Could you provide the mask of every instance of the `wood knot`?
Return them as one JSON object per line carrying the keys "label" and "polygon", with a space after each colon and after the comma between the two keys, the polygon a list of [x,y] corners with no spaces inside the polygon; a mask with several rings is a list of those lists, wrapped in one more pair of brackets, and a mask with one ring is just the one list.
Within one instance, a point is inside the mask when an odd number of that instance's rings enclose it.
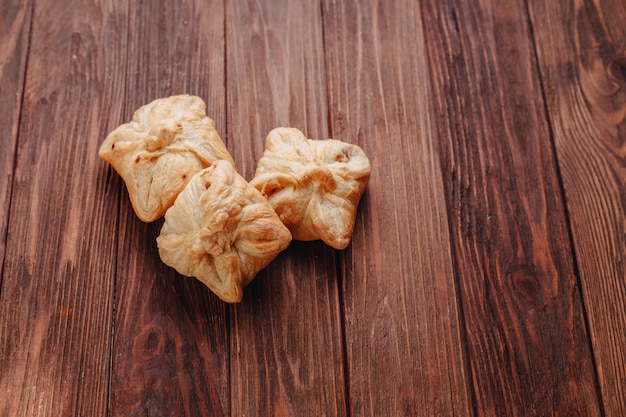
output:
{"label": "wood knot", "polygon": [[624,57],[616,58],[610,63],[608,67],[608,71],[609,75],[618,81],[623,83],[626,82],[626,56]]}
{"label": "wood knot", "polygon": [[526,265],[519,265],[508,274],[514,288],[524,299],[528,304],[543,306],[543,301],[541,285],[537,275]]}
{"label": "wood knot", "polygon": [[142,358],[142,360],[151,360],[162,355],[168,342],[167,338],[162,329],[155,326],[148,326],[139,333],[135,342],[134,345],[135,354],[137,358]]}
{"label": "wood knot", "polygon": [[151,332],[147,335],[144,346],[144,351],[152,353],[156,352],[160,344],[160,339],[159,334],[158,334],[154,332]]}
{"label": "wood knot", "polygon": [[152,356],[159,353],[162,342],[162,336],[160,331],[153,329],[144,334],[143,344],[142,348],[143,356]]}

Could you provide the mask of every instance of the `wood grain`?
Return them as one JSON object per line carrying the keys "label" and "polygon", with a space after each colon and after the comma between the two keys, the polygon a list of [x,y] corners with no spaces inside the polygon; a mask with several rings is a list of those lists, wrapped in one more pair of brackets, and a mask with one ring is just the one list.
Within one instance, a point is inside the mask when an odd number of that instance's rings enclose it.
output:
{"label": "wood grain", "polygon": [[2,89],[0,97],[0,150],[0,290],[2,283],[2,268],[5,250],[7,229],[9,218],[9,205],[12,188],[14,161],[17,138],[19,117],[21,108],[31,19],[32,7],[32,2],[16,0],[3,2],[0,18],[0,85]]}
{"label": "wood grain", "polygon": [[78,2],[36,1],[34,7],[23,103],[21,110],[17,158],[15,166],[3,283],[0,308],[0,415],[18,416],[43,415],[104,415],[107,411],[114,267],[112,263],[116,242],[116,235],[106,231],[116,229],[118,188],[112,187],[106,171],[99,168],[97,156],[98,143],[109,120],[119,118],[125,54],[126,27],[125,10],[119,10],[113,2]]}
{"label": "wood grain", "polygon": [[565,216],[554,160],[524,1],[511,0],[497,3],[485,0],[471,3],[460,1],[423,1],[435,104],[435,124],[439,126],[437,136],[440,141],[447,202],[465,322],[477,415],[601,415],[593,364],[569,241]]}
{"label": "wood grain", "polygon": [[[228,307],[197,280],[181,276],[160,261],[155,241],[163,220],[148,224],[141,223],[135,215],[124,189],[120,206],[119,248],[117,254],[116,305],[110,415],[114,416],[143,415],[176,416],[215,416],[230,415],[229,378]],[[225,109],[224,48],[224,14],[221,2],[159,2],[147,0],[131,2],[129,11],[128,66],[126,70],[125,122],[138,107],[157,98],[186,93],[201,96],[207,103],[207,114],[216,121],[218,131],[224,136]]]}
{"label": "wood grain", "polygon": [[[626,4],[620,0],[474,0],[317,0],[189,0],[184,2],[88,0],[1,0],[0,12],[0,416],[286,416],[626,415],[626,31]],[[319,242],[295,242],[246,288],[242,304],[225,305],[196,279],[182,277],[160,261],[155,241],[163,220],[144,225],[133,213],[123,181],[96,153],[103,138],[141,106],[156,98],[185,93],[200,95],[243,176],[251,180],[270,128],[295,126],[313,138],[332,137],[360,145],[371,159],[372,178],[360,205],[351,246],[338,252]]]}
{"label": "wood grain", "polygon": [[[334,251],[319,242],[294,242],[288,250],[280,256],[246,289],[243,302],[234,308],[231,350],[232,412],[234,416],[263,414],[281,416],[346,415],[340,312]],[[227,1],[227,58],[228,136],[235,160],[243,176],[250,181],[263,150],[266,135],[273,127],[284,126],[296,127],[312,138],[326,138],[328,134],[326,89],[320,4],[316,2],[282,1]]]}
{"label": "wood grain", "polygon": [[431,97],[427,62],[419,3],[409,1],[387,2],[363,1],[356,2],[326,1],[324,5],[324,22],[333,137],[359,144],[371,158],[372,176],[360,209],[351,246],[341,254],[342,285],[351,414],[360,416],[471,415],[472,409],[468,388],[469,370],[466,369],[450,247],[442,180],[435,139],[436,125],[431,124],[429,110]]}
{"label": "wood grain", "polygon": [[583,1],[529,1],[530,14],[535,36],[540,69],[566,198],[578,268],[586,307],[604,407],[606,415],[626,415],[626,162],[626,33],[624,29],[626,18],[626,3],[618,0],[601,2]]}

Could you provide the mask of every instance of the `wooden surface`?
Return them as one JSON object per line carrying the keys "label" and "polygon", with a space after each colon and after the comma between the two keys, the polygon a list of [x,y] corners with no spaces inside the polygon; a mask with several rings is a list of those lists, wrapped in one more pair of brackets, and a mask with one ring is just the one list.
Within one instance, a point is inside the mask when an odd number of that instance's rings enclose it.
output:
{"label": "wooden surface", "polygon": [[[0,1],[0,416],[548,416],[626,416],[626,30],[626,3],[620,0],[388,1],[211,0],[178,2],[91,0]],[[162,221],[144,225],[133,213],[123,181],[96,153],[107,132],[130,119],[136,108],[156,98],[184,92],[202,97],[242,176],[251,180],[268,131],[277,126],[295,126],[314,139],[331,137],[360,145],[370,157],[372,177],[360,204],[351,246],[339,252],[319,242],[295,242],[248,285],[241,304],[226,305],[195,279],[184,278],[160,262],[155,243]]]}

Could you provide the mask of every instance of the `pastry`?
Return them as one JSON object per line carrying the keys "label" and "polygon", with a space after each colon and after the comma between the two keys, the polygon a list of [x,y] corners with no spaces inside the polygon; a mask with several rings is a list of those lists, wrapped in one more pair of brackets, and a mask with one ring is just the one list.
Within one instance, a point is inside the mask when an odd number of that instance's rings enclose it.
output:
{"label": "pastry", "polygon": [[174,268],[182,275],[196,277],[226,302],[239,302],[242,298],[242,289],[291,242],[291,235],[261,193],[251,186],[237,173],[232,165],[225,161],[217,161],[211,166],[200,171],[192,178],[167,212],[157,243],[160,256],[164,263]]}
{"label": "pastry", "polygon": [[349,244],[353,229],[358,203],[367,185],[371,170],[369,161],[362,149],[357,146],[333,139],[321,140],[307,139],[303,133],[296,128],[282,128],[273,129],[266,138],[265,150],[258,164],[255,176],[250,183],[265,196],[282,221],[290,229],[294,240],[321,240],[336,249],[344,249]]}
{"label": "pastry", "polygon": [[178,95],[155,100],[139,108],[134,114],[132,121],[118,127],[107,136],[99,151],[99,156],[112,165],[125,182],[134,211],[143,222],[151,222],[162,216],[195,173],[209,166],[219,159],[235,164],[215,128],[215,123],[205,114],[205,103],[200,97],[188,95]]}

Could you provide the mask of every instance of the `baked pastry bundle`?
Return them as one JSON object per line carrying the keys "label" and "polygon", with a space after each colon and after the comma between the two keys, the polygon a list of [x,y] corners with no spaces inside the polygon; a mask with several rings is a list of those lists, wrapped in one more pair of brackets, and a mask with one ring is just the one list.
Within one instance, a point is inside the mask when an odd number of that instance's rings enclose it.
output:
{"label": "baked pastry bundle", "polygon": [[105,139],[99,151],[99,156],[111,164],[123,179],[127,187],[131,203],[138,217],[145,222],[151,222],[162,216],[195,173],[219,160],[226,160],[235,164],[216,130],[214,121],[205,114],[205,102],[197,96],[185,95],[178,95],[161,99],[157,99],[139,108],[135,113],[131,122],[123,124],[111,132]]}
{"label": "baked pastry bundle", "polygon": [[256,172],[251,184],[264,194],[282,221],[290,230],[295,240],[315,240],[320,239],[335,249],[343,249],[348,246],[353,230],[358,203],[367,185],[370,174],[369,160],[361,148],[338,140],[310,140],[298,129],[281,127],[271,131],[267,137],[264,154],[259,161]]}
{"label": "baked pastry bundle", "polygon": [[112,165],[125,182],[133,209],[141,221],[152,222],[165,214],[165,220],[157,240],[158,251],[163,262],[183,275],[196,277],[225,302],[239,302],[242,298],[243,288],[282,251],[290,244],[291,240],[322,240],[334,248],[342,249],[349,245],[359,200],[369,180],[370,168],[368,159],[359,147],[336,140],[309,140],[298,129],[280,128],[272,130],[266,140],[266,149],[258,165],[254,180],[249,183],[236,172],[233,160],[216,131],[215,124],[205,113],[205,104],[199,96],[179,95],[155,100],[136,111],[131,122],[119,126],[106,137],[98,155]]}
{"label": "baked pastry bundle", "polygon": [[218,161],[194,176],[165,215],[165,221],[157,240],[159,254],[164,263],[173,267],[183,275],[197,277],[225,302],[239,302],[242,297],[242,290],[254,277],[263,268],[291,243],[291,235],[263,196],[240,176],[229,162]]}

